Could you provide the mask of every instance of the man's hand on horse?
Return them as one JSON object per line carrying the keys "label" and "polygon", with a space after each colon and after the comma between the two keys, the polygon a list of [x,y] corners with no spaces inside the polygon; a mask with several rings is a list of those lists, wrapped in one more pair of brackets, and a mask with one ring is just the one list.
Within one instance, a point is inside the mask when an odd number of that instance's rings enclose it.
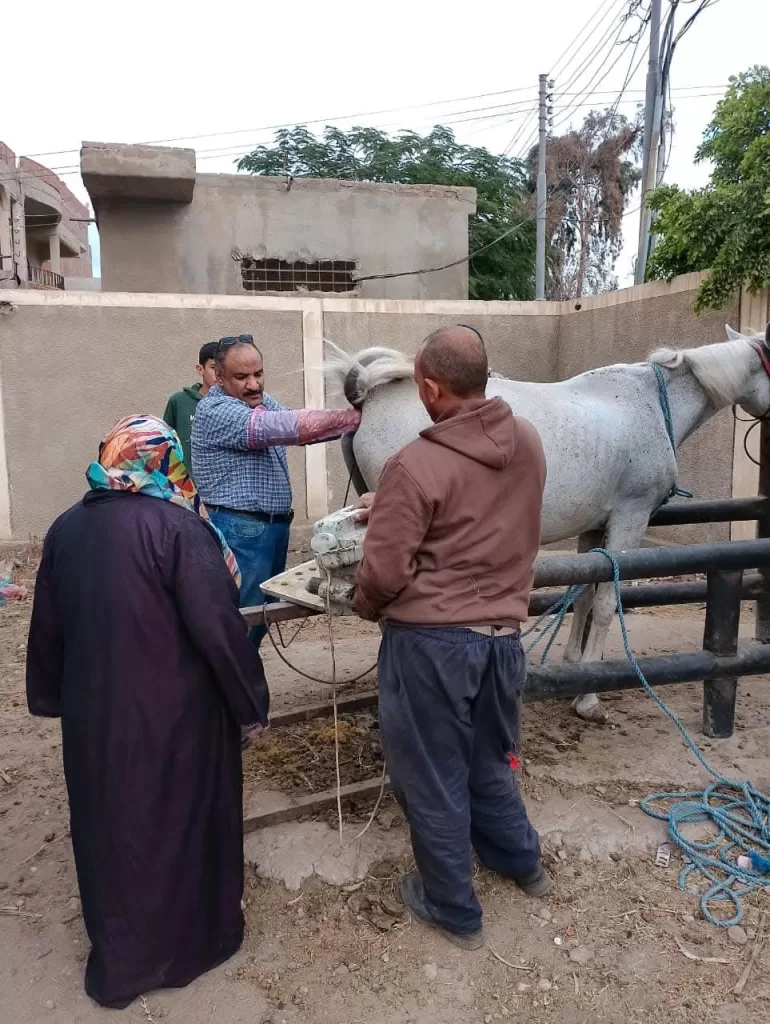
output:
{"label": "man's hand on horse", "polygon": [[357,510],[353,517],[355,522],[367,522],[369,518],[373,501],[375,496],[374,492],[367,492],[360,496],[356,504]]}

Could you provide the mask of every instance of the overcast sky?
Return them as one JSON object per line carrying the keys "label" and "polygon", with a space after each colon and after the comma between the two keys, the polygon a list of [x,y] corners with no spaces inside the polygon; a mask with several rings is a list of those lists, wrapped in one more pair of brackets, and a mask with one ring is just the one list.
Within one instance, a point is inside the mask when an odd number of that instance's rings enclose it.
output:
{"label": "overcast sky", "polygon": [[[613,47],[625,0],[539,0],[533,3],[481,0],[471,4],[394,0],[386,4],[324,4],[302,0],[279,4],[225,0],[206,5],[174,0],[135,0],[126,6],[94,0],[41,0],[31,5],[15,5],[11,27],[27,71],[12,75],[14,102],[3,103],[0,137],[19,154],[33,155],[59,172],[76,193],[86,199],[77,171],[80,141],[134,142],[167,140],[196,147],[200,172],[233,172],[233,158],[273,136],[266,126],[315,121],[348,127],[359,124],[426,130],[434,123],[450,123],[461,140],[501,152],[513,142],[512,155],[520,154],[534,138],[538,73],[556,71],[555,119],[557,132],[580,120],[590,107],[601,108],[613,103],[631,66],[631,48]],[[770,0],[723,0],[703,14],[677,51],[673,67],[675,139],[666,180],[689,188],[706,181],[709,169],[693,165],[694,152],[727,78],[754,64],[770,62]],[[619,109],[632,115],[645,87],[646,57],[640,47],[633,64],[640,63]],[[628,283],[639,217],[637,212],[627,215],[627,243],[617,268],[622,283]]]}

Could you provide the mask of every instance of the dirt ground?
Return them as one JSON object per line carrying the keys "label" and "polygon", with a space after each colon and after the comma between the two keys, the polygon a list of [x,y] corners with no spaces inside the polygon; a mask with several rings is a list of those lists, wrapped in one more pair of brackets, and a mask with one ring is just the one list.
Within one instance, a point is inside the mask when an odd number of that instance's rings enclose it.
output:
{"label": "dirt ground", "polygon": [[[120,1013],[98,1009],[82,992],[82,975],[88,944],[82,923],[70,846],[58,722],[29,718],[24,699],[25,640],[30,607],[29,601],[0,608],[0,1024],[89,1024],[118,1018],[148,1024],[322,1024],[486,1024],[503,1020],[581,1024],[592,1022],[767,1021],[770,1017],[770,944],[756,944],[765,911],[770,919],[770,895],[761,892],[747,901],[743,935],[731,936],[701,920],[696,899],[676,888],[680,859],[661,869],[652,862],[665,831],[635,806],[649,791],[705,785],[707,779],[667,722],[641,692],[610,695],[611,725],[588,727],[557,702],[526,706],[524,789],[555,883],[552,897],[532,902],[499,877],[479,870],[476,881],[485,912],[486,948],[465,954],[407,918],[397,897],[397,875],[409,862],[408,834],[391,798],[384,798],[375,824],[359,845],[367,851],[352,880],[335,886],[319,879],[312,845],[335,843],[336,816],[273,827],[247,838],[246,942],[234,959],[183,990],[150,994]],[[326,788],[334,784],[334,744],[327,720],[286,727],[245,754],[246,812],[277,798]],[[764,791],[770,790],[770,679],[759,677],[742,681],[735,735],[730,740],[708,742],[700,732],[701,687],[668,687],[663,693],[709,756],[727,774],[750,777]],[[639,654],[699,648],[702,637],[702,608],[636,613],[628,618],[633,649]],[[344,717],[340,744],[343,782],[376,776],[382,768],[375,713]],[[336,620],[335,643],[340,678],[348,679],[375,662],[378,633],[354,621]],[[329,697],[329,687],[303,679],[266,650],[274,712]],[[329,641],[323,622],[307,624],[285,653],[299,668],[328,679]],[[347,846],[368,818],[369,807],[345,810]],[[13,579],[32,584],[36,561],[33,554],[18,557]],[[758,954],[741,996],[732,992],[757,946]],[[619,656],[619,637],[613,634],[607,656]],[[352,688],[372,689],[373,673]],[[289,879],[290,860],[302,869]]]}

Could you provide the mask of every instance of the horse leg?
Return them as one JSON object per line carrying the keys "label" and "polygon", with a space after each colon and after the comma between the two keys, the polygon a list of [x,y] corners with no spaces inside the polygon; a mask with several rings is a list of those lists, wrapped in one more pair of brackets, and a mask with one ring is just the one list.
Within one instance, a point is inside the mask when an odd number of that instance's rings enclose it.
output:
{"label": "horse leg", "polygon": [[[586,631],[595,595],[595,586],[588,586],[574,604],[570,633],[563,655],[563,662],[568,663],[578,663],[581,659],[586,637]],[[589,531],[580,535],[578,539],[578,553],[585,553],[593,548],[601,545],[603,541],[603,531]]]}
{"label": "horse leg", "polygon": [[[580,662],[601,661],[604,646],[616,609],[616,598],[613,582],[597,584],[592,608],[593,618]],[[645,509],[638,512],[626,513],[622,516],[622,524],[611,520],[607,530],[605,545],[608,550],[622,550],[639,546],[646,531],[650,511]],[[573,703],[573,709],[579,717],[592,722],[605,723],[608,718],[607,709],[595,693],[578,696]]]}

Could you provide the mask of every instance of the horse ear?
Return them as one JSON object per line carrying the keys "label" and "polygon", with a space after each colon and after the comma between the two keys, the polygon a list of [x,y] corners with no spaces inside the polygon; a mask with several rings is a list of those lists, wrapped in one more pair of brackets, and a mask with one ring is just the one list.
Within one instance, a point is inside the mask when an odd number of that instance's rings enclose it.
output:
{"label": "horse ear", "polygon": [[735,331],[729,324],[726,324],[725,327],[727,338],[731,341],[743,339],[743,335],[739,332]]}
{"label": "horse ear", "polygon": [[770,349],[770,322],[768,322],[765,333],[764,344],[765,348]]}

